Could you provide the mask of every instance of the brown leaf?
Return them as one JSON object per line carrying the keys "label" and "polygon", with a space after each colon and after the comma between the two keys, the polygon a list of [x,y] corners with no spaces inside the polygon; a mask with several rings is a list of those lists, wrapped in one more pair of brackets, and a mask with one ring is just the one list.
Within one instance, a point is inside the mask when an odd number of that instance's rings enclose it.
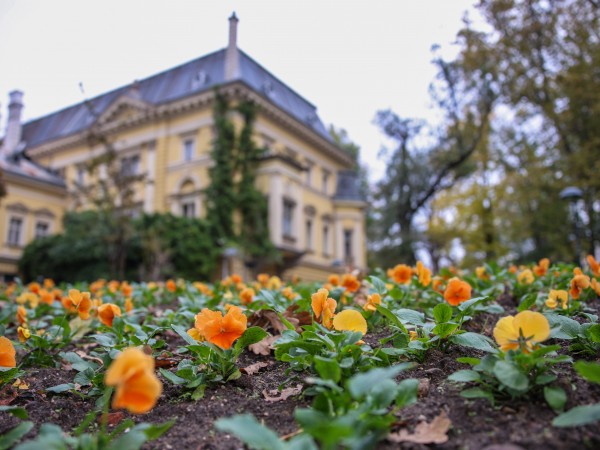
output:
{"label": "brown leaf", "polygon": [[417,393],[419,398],[427,397],[429,393],[430,387],[430,380],[427,378],[420,378],[419,381],[418,387],[418,391]]}
{"label": "brown leaf", "polygon": [[8,406],[17,398],[18,394],[17,390],[10,385],[6,384],[0,391],[0,406]]}
{"label": "brown leaf", "polygon": [[12,385],[14,387],[21,390],[25,390],[29,389],[29,384],[19,378],[18,377]]}
{"label": "brown leaf", "polygon": [[252,364],[244,368],[241,368],[240,371],[248,375],[253,375],[258,372],[263,368],[268,366],[271,365],[271,362],[259,362]]}
{"label": "brown leaf", "polygon": [[446,412],[443,411],[429,423],[424,421],[419,423],[415,428],[414,433],[409,433],[406,429],[402,429],[399,433],[392,433],[388,434],[387,439],[393,443],[410,442],[424,444],[432,444],[430,443],[441,444],[447,442],[448,438],[447,433],[451,424],[450,420],[447,416]]}
{"label": "brown leaf", "polygon": [[254,353],[258,355],[269,355],[272,348],[272,344],[281,336],[268,336],[263,339],[257,343],[249,345],[248,348],[250,350]]}
{"label": "brown leaf", "polygon": [[101,423],[104,418],[106,420],[106,424],[110,426],[114,426],[121,422],[125,416],[125,415],[122,411],[118,411],[116,412],[112,412],[105,414],[107,415],[102,415],[98,418],[98,422]]}
{"label": "brown leaf", "polygon": [[286,388],[279,392],[277,389],[268,391],[264,389],[262,393],[267,402],[276,402],[283,401],[292,396],[297,395],[302,392],[302,385],[298,384],[296,387]]}

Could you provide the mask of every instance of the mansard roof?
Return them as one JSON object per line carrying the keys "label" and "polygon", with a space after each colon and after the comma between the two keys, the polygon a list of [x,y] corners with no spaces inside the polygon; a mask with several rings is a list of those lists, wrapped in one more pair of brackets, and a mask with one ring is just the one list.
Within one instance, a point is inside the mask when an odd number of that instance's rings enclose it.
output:
{"label": "mansard roof", "polygon": [[225,79],[225,69],[226,49],[222,49],[129,85],[120,87],[90,100],[94,113],[89,110],[89,106],[82,102],[24,124],[22,138],[28,149],[48,142],[84,131],[118,99],[125,95],[135,95],[136,99],[151,106],[161,105],[209,90],[219,85],[234,81],[241,81],[281,109],[331,142],[330,136],[317,114],[316,107],[274,76],[244,52],[239,50],[239,71],[237,76],[229,80]]}

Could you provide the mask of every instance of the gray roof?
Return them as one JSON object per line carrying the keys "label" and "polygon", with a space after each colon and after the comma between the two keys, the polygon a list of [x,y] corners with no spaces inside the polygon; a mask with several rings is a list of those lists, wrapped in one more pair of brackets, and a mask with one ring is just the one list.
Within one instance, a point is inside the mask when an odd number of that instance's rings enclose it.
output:
{"label": "gray roof", "polygon": [[[225,83],[225,48],[137,82],[139,96],[142,101],[154,105],[158,105],[166,103],[208,90],[217,85]],[[238,79],[301,122],[306,124],[323,137],[331,141],[329,134],[317,114],[314,106],[274,76],[240,49],[239,74]],[[82,102],[24,124],[22,138],[28,149],[44,143],[83,131],[94,122],[94,116]],[[114,101],[131,90],[131,85],[127,85],[91,99],[96,115],[101,115]]]}
{"label": "gray roof", "polygon": [[23,177],[58,186],[63,188],[66,186],[64,180],[54,172],[32,161],[21,152],[16,152],[7,156],[0,155],[0,168],[7,173],[11,173]]}

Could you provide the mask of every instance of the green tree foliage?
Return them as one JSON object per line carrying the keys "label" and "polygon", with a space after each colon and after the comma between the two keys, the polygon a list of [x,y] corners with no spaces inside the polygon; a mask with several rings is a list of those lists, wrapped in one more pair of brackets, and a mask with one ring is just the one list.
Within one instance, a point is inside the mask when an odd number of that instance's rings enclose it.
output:
{"label": "green tree foliage", "polygon": [[[234,108],[230,106],[226,98],[217,91],[215,95],[214,119],[216,133],[211,154],[214,164],[209,171],[211,182],[206,191],[207,205],[207,218],[211,234],[217,246],[222,247],[233,245],[239,247],[247,260],[273,260],[277,258],[277,251],[269,239],[267,200],[256,187],[256,170],[264,152],[263,148],[258,147],[253,140],[253,127],[256,115],[256,106],[248,101],[242,101]],[[238,135],[234,122],[230,117],[236,113],[242,118],[242,126]]]}
{"label": "green tree foliage", "polygon": [[[208,279],[212,274],[216,258],[215,249],[205,221],[168,214],[153,214],[142,216],[132,220],[132,232],[126,244],[128,251],[124,269],[125,279],[135,280],[139,279],[158,280],[170,277],[181,277],[189,279]],[[63,220],[64,233],[33,240],[25,249],[19,264],[19,271],[26,280],[31,280],[41,276],[52,278],[57,281],[87,281],[95,279],[112,277],[110,260],[106,254],[110,251],[105,244],[112,229],[101,222],[101,212],[89,210],[79,213],[72,212],[66,214]]]}

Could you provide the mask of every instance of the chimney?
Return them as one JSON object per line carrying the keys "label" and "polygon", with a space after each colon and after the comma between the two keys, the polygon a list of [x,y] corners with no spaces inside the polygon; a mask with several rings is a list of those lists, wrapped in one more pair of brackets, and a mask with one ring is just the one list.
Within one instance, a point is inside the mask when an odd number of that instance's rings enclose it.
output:
{"label": "chimney", "polygon": [[10,99],[8,107],[8,114],[6,130],[2,152],[3,156],[7,156],[14,152],[21,140],[22,125],[21,124],[21,115],[23,107],[22,98],[23,100],[23,92],[16,90],[9,94]]}
{"label": "chimney", "polygon": [[229,40],[225,58],[225,81],[230,81],[239,77],[239,51],[237,47],[237,25],[239,21],[234,11],[229,19]]}

